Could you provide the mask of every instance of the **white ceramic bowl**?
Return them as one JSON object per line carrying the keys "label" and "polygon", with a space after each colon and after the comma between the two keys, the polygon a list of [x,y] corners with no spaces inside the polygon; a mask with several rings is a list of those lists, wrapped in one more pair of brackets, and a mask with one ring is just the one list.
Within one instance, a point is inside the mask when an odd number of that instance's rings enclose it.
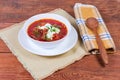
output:
{"label": "white ceramic bowl", "polygon": [[[26,38],[32,41],[32,42],[38,46],[45,48],[53,48],[59,46],[60,43],[64,41],[64,38],[65,40],[70,33],[71,31],[71,25],[67,19],[59,15],[51,13],[46,13],[44,14],[40,14],[33,16],[26,21],[25,22],[23,27],[25,35],[28,37]],[[66,36],[61,39],[54,41],[47,42],[41,41],[36,40],[30,37],[27,32],[28,27],[34,22],[40,20],[41,19],[52,19],[57,20],[65,24],[67,28],[68,31]]]}

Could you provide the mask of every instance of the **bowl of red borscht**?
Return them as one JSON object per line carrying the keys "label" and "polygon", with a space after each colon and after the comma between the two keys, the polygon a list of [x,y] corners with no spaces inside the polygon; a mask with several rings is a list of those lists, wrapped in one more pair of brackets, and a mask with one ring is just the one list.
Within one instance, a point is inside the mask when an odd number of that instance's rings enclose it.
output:
{"label": "bowl of red borscht", "polygon": [[65,18],[59,15],[51,13],[46,13],[44,14],[40,14],[33,16],[27,20],[25,22],[23,28],[24,28],[24,32],[26,36],[26,39],[28,39],[32,41],[35,45],[45,48],[53,48],[59,46],[59,44],[60,44],[66,39],[67,39],[68,36],[71,31],[71,25],[69,21]]}

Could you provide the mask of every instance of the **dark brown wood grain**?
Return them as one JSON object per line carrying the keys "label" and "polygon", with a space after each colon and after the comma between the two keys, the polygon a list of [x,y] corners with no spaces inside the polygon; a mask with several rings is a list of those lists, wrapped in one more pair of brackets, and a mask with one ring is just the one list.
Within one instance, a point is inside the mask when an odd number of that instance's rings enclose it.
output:
{"label": "dark brown wood grain", "polygon": [[[15,23],[18,23],[32,16],[33,15],[46,12],[53,10],[57,8],[61,8],[65,10],[74,17],[73,7],[76,2],[82,3],[95,5],[99,10],[108,28],[108,29],[112,36],[116,46],[117,52],[113,54],[110,54],[108,55],[109,59],[109,65],[108,65],[105,67],[104,67],[100,65],[96,56],[96,55],[85,56],[84,58],[78,61],[71,65],[70,65],[63,69],[58,71],[43,80],[119,80],[120,78],[120,4],[120,0],[0,0],[0,29],[6,28]],[[6,45],[1,39],[0,41],[0,80],[33,80],[33,79],[30,74],[26,71],[16,58],[11,52]]]}

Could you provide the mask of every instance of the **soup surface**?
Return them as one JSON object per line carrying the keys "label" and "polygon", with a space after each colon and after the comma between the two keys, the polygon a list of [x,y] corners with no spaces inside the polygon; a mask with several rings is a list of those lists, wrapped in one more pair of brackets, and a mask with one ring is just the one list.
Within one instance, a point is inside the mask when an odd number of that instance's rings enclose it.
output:
{"label": "soup surface", "polygon": [[28,28],[27,32],[30,37],[36,40],[41,41],[53,41],[58,40],[64,37],[67,33],[67,27],[65,26],[66,25],[61,22],[53,19],[42,19],[37,21],[36,21],[31,24]]}

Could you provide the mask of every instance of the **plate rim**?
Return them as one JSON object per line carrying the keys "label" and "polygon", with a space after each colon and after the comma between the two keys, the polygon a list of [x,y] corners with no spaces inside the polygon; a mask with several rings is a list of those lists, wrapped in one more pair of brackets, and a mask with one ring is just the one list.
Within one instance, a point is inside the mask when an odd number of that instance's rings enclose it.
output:
{"label": "plate rim", "polygon": [[[20,29],[18,35],[18,41],[23,48],[28,51],[32,53],[33,54],[39,55],[42,56],[53,56],[60,55],[65,53],[71,49],[75,46],[78,40],[78,34],[75,28],[71,25],[72,29],[70,30],[74,32],[73,36],[74,34],[76,38],[74,40],[75,42],[71,44],[72,45],[65,50],[61,52],[58,53],[48,54],[49,53],[45,54],[47,53],[41,54],[43,53],[38,53],[35,51],[30,50],[23,45],[25,44],[22,44],[20,37],[23,30],[23,28]],[[68,39],[68,37],[71,37],[69,36],[73,33],[70,33],[66,39]],[[65,41],[62,42],[62,43],[63,44]],[[69,41],[71,40],[67,40]],[[24,36],[25,36],[25,35],[24,34]],[[27,42],[27,39],[26,40]],[[30,47],[30,44],[29,45]],[[67,45],[66,44],[66,46],[67,46]]]}

